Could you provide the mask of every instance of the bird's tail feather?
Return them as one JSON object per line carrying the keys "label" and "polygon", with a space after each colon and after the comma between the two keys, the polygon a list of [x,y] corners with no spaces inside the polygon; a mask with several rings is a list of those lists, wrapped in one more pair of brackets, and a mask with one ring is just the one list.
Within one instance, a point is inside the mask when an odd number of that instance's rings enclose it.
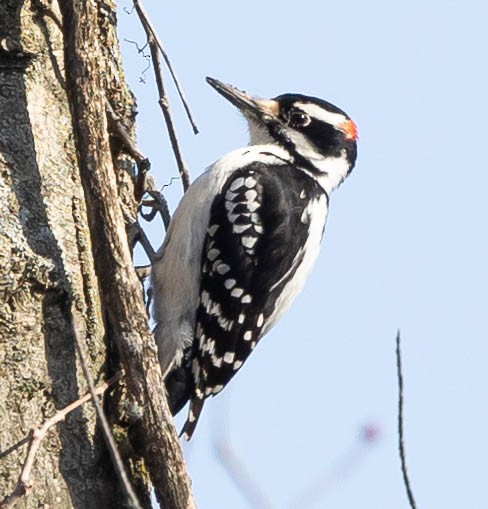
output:
{"label": "bird's tail feather", "polygon": [[204,402],[204,394],[197,391],[199,393],[194,395],[190,403],[190,405],[188,417],[179,436],[183,436],[187,441],[190,440],[196,427],[199,417],[203,408]]}
{"label": "bird's tail feather", "polygon": [[180,411],[190,398],[193,384],[193,380],[191,372],[187,368],[182,366],[171,371],[165,380],[168,403],[173,416],[175,415]]}

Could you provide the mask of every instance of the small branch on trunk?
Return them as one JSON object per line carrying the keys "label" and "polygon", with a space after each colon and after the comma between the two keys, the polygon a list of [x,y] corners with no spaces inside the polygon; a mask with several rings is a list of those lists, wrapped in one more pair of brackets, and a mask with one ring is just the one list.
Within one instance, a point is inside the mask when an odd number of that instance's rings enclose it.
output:
{"label": "small branch on trunk", "polygon": [[403,479],[411,509],[416,509],[416,505],[407,470],[406,455],[405,451],[404,438],[403,413],[403,378],[401,354],[400,335],[400,331],[398,331],[396,339],[396,352],[397,374],[399,394],[398,405],[398,443]]}
{"label": "small branch on trunk", "polygon": [[[167,202],[162,192],[156,189],[151,179],[147,179],[148,186],[146,191],[153,200],[143,200],[139,209],[141,216],[147,221],[152,221],[158,212],[160,213],[166,231],[169,227],[171,218]],[[147,214],[143,212],[142,207],[147,207],[153,209]]]}
{"label": "small branch on trunk", "polygon": [[146,265],[144,266],[137,266],[136,265],[135,270],[139,278],[139,279],[143,281],[149,277],[150,277],[151,273],[152,266],[150,265]]}
{"label": "small branch on trunk", "polygon": [[[140,203],[139,212],[146,221],[152,221],[159,211],[166,230],[168,229],[170,220],[171,219],[167,202],[162,192],[157,190],[153,179],[148,173],[151,167],[149,159],[144,156],[137,148],[132,138],[123,124],[114,111],[108,100],[105,100],[108,125],[110,130],[115,133],[123,144],[126,151],[135,161],[138,171],[134,186],[136,202]],[[155,257],[155,253],[145,233],[138,222],[134,220],[126,214],[126,220],[129,226],[129,244],[132,251],[136,242],[140,242],[150,261],[153,262]],[[142,206],[152,208],[150,213],[143,213]],[[153,200],[141,200],[145,194],[149,194]]]}
{"label": "small branch on trunk", "polygon": [[135,181],[134,189],[136,202],[140,202],[148,187],[148,175],[151,165],[149,159],[144,156],[138,149],[132,137],[114,111],[109,101],[105,98],[105,105],[109,129],[119,138],[128,154],[133,158],[136,164],[138,172]]}
{"label": "small branch on trunk", "polygon": [[18,481],[11,494],[7,495],[0,503],[0,509],[7,509],[13,507],[18,500],[25,495],[32,489],[33,485],[31,478],[32,471],[36,454],[42,441],[52,427],[65,419],[68,414],[93,398],[97,400],[96,396],[103,394],[106,390],[117,382],[121,377],[123,373],[119,373],[103,384],[93,388],[93,390],[74,402],[59,410],[40,427],[33,428],[27,437],[14,447],[9,448],[9,452],[15,449],[19,444],[28,443],[28,447],[27,454]]}
{"label": "small branch on trunk", "polygon": [[123,143],[125,148],[129,154],[135,160],[139,173],[143,173],[149,171],[150,167],[150,162],[137,148],[134,141],[121,121],[114,111],[109,101],[105,98],[105,105],[109,128],[113,132],[118,136]]}
{"label": "small branch on trunk", "polygon": [[150,263],[153,263],[156,257],[156,254],[146,234],[137,220],[134,221],[126,216],[126,220],[128,224],[128,240],[131,251],[132,252],[136,244],[139,243],[148,257]]}

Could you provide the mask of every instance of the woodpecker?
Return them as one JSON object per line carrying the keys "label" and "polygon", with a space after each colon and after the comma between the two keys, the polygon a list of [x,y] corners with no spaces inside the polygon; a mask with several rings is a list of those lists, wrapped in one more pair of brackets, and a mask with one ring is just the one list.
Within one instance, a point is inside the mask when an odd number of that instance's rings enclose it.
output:
{"label": "woodpecker", "polygon": [[300,291],[317,258],[326,221],[330,194],[349,175],[355,164],[357,152],[357,132],[355,124],[345,112],[326,101],[298,94],[284,94],[268,100],[257,98],[212,78],[207,78],[208,83],[242,112],[249,125],[250,144],[224,156],[212,165],[190,186],[176,210],[152,271],[152,283],[154,299],[155,336],[172,412],[177,413],[190,399],[189,413],[181,434],[191,439],[206,398],[218,394],[238,371],[259,341],[280,318]]}

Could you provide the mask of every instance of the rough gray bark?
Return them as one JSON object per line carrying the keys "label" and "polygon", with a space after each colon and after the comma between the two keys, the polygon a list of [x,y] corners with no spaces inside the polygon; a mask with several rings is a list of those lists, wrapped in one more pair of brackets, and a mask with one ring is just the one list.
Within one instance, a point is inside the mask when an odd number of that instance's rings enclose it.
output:
{"label": "rough gray bark", "polygon": [[[133,369],[126,350],[118,348],[126,371],[132,375],[126,382],[130,399],[149,410],[135,429],[141,436],[146,464],[166,508],[194,507],[180,449],[162,393],[163,386],[156,368],[154,351],[147,347],[154,344],[147,327],[140,293],[134,297],[137,282],[131,268],[120,207],[135,217],[132,181],[123,167],[128,165],[125,157],[119,153],[116,139],[108,139],[104,114],[103,96],[109,100],[118,115],[130,126],[133,118],[133,100],[121,77],[119,54],[114,27],[114,6],[105,3],[64,1],[62,7],[71,22],[78,14],[78,29],[86,30],[87,41],[96,39],[82,74],[65,74],[64,46],[69,57],[73,42],[65,41],[56,4],[51,4],[54,12],[45,12],[40,1],[1,0],[0,11],[0,452],[17,443],[56,409],[65,406],[87,391],[79,365],[72,328],[72,314],[81,325],[94,380],[106,378],[108,370],[114,371],[114,351],[107,347],[106,333],[117,343],[125,333],[134,334],[146,343],[125,344],[139,348],[138,365]],[[107,508],[124,506],[122,492],[96,424],[96,417],[91,405],[87,403],[49,433],[37,455],[34,472],[34,489],[18,503],[18,507]],[[81,170],[98,173],[99,151],[105,151],[101,173],[109,175],[111,194],[105,201],[106,215],[94,218],[106,221],[115,210],[116,224],[100,224],[101,237],[94,222],[92,190]],[[146,471],[130,445],[124,426],[116,428],[119,443],[143,504],[148,507]],[[0,460],[0,500],[14,487],[25,455],[25,444]],[[72,104],[74,80],[94,89],[91,111],[81,109]],[[107,314],[107,306],[114,293],[124,304]],[[89,128],[95,142],[94,146],[79,131],[80,122]],[[100,241],[107,230],[116,236],[116,246]],[[120,417],[113,402],[110,407],[113,419]],[[130,308],[135,309],[136,323],[130,323]],[[122,261],[125,281],[119,280]],[[149,438],[144,435],[149,425],[153,431]],[[106,250],[118,249],[114,259]],[[105,332],[104,316],[110,317]],[[147,388],[145,380],[155,383]]]}
{"label": "rough gray bark", "polygon": [[[87,391],[78,363],[71,328],[71,301],[77,301],[76,310],[90,335],[89,351],[92,371],[99,379],[106,356],[103,322],[92,257],[84,196],[78,172],[69,108],[63,80],[63,39],[58,27],[49,19],[39,17],[29,3],[11,0],[0,4],[0,214],[0,447],[2,451],[19,441],[57,407],[65,406]],[[120,490],[106,458],[104,445],[95,428],[95,416],[91,405],[85,405],[50,433],[42,445],[35,466],[35,490],[20,502],[19,507],[93,507],[116,500]],[[19,473],[26,449],[24,445],[0,461],[0,498],[11,490]]]}

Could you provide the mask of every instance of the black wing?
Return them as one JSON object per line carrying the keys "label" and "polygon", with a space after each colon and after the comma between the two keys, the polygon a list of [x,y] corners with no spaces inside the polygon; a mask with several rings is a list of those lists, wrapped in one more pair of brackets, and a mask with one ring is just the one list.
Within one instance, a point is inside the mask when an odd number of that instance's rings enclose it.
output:
{"label": "black wing", "polygon": [[288,165],[272,166],[256,163],[233,173],[211,205],[207,234],[202,251],[200,301],[196,316],[195,335],[191,358],[194,384],[189,417],[182,431],[190,438],[206,397],[220,392],[242,365],[256,345],[268,320],[274,311],[276,300],[300,263],[304,253],[299,249],[305,244],[308,233],[306,208],[310,200],[323,192],[312,178]]}

